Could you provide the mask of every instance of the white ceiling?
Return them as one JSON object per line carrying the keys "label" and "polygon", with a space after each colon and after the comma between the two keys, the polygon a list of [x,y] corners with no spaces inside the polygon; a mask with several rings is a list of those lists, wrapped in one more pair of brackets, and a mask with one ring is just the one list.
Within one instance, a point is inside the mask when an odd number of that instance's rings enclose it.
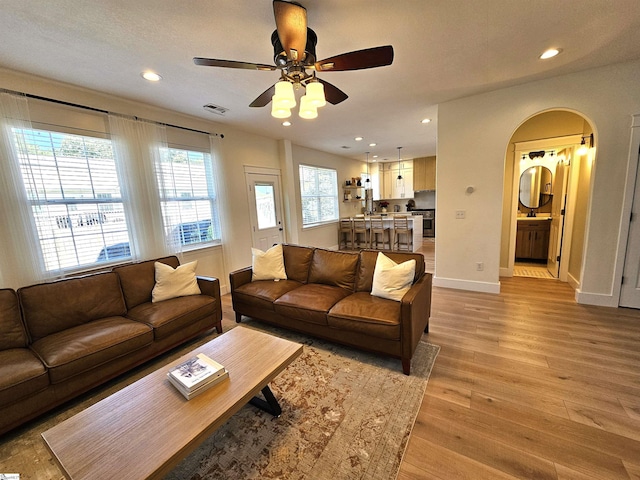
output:
{"label": "white ceiling", "polygon": [[[272,64],[273,49],[269,38],[275,27],[271,0],[133,0],[0,0],[0,66],[175,110],[274,138],[287,138],[299,145],[364,160],[367,149],[383,158],[397,159],[397,146],[403,146],[402,158],[436,154],[437,103],[499,88],[640,57],[640,0],[299,0],[307,8],[308,24],[318,35],[317,55],[320,59],[355,50],[389,44],[394,46],[395,58],[391,66],[359,71],[322,73],[318,75],[347,93],[350,98],[338,105],[326,105],[315,120],[303,120],[294,115],[290,128],[270,116],[270,108],[249,108],[251,101],[278,80],[278,72],[227,69],[195,66],[191,60],[195,56]],[[148,68],[162,74],[163,80],[155,85],[142,79],[140,73]],[[554,59],[542,61],[537,58],[547,47],[560,47],[564,51]],[[208,102],[230,109],[224,116],[213,115],[202,108]],[[419,123],[425,116],[434,120],[430,125]],[[365,138],[360,143],[353,140],[357,135]]]}

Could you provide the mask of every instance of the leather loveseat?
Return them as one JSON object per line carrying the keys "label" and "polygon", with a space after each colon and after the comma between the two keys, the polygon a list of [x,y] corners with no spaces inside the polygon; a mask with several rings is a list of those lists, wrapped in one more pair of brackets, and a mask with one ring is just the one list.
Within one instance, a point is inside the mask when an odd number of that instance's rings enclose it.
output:
{"label": "leather loveseat", "polygon": [[[201,294],[180,297],[152,303],[152,293],[155,283],[154,260],[118,267],[108,272],[20,288],[17,292],[11,289],[0,289],[0,434],[5,432],[46,411],[182,343],[214,328],[222,333],[222,316],[219,279],[198,277]],[[175,268],[179,266],[179,258],[171,256],[156,260]]]}
{"label": "leather loveseat", "polygon": [[230,273],[231,294],[237,322],[241,321],[243,315],[269,323],[340,343],[400,358],[404,374],[409,375],[411,359],[423,332],[427,332],[430,313],[432,276],[425,272],[424,256],[418,253],[384,252],[398,264],[411,259],[416,259],[415,275],[412,285],[400,302],[371,295],[373,278],[378,252],[371,250],[363,250],[359,252],[341,252],[317,248],[283,244],[284,265],[287,279],[278,281],[268,280],[252,281],[252,267],[247,267]]}

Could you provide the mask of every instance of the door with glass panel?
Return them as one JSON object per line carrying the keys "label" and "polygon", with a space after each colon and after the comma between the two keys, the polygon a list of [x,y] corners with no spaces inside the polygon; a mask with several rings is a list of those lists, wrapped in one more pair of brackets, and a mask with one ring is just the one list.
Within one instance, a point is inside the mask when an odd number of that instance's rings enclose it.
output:
{"label": "door with glass panel", "polygon": [[252,243],[254,247],[265,251],[275,244],[284,242],[284,232],[282,214],[282,201],[280,189],[280,175],[246,173],[249,199],[252,234]]}

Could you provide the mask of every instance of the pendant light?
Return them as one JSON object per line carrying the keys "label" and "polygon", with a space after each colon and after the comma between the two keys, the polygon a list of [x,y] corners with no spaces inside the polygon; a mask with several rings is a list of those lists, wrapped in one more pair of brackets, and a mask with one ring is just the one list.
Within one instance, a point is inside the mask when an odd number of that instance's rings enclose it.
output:
{"label": "pendant light", "polygon": [[369,171],[369,153],[371,152],[364,152],[366,153],[367,173],[367,177],[365,181],[365,189],[371,188],[370,176]]}
{"label": "pendant light", "polygon": [[398,151],[398,177],[397,175],[396,183],[397,187],[402,187],[404,183],[404,181],[403,177],[401,173],[400,158],[400,151],[402,147],[397,147]]}

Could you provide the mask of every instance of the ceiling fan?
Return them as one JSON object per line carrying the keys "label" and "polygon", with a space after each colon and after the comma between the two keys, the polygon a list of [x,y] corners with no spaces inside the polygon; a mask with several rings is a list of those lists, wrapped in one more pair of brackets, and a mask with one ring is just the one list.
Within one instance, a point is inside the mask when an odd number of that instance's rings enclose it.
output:
{"label": "ceiling fan", "polygon": [[[273,0],[276,29],[271,36],[271,42],[274,48],[274,65],[195,57],[193,60],[196,65],[269,71],[280,70],[281,76],[279,82],[271,86],[251,103],[249,107],[265,107],[278,92],[280,85],[306,88],[308,94],[319,89],[324,90],[322,99],[335,105],[347,99],[348,95],[333,85],[317,77],[316,72],[346,71],[372,68],[389,65],[393,62],[393,47],[389,45],[371,48],[340,54],[320,61],[316,61],[316,49],[317,37],[314,31],[307,26],[306,8],[297,3],[283,0]],[[293,100],[295,107],[295,96]]]}

